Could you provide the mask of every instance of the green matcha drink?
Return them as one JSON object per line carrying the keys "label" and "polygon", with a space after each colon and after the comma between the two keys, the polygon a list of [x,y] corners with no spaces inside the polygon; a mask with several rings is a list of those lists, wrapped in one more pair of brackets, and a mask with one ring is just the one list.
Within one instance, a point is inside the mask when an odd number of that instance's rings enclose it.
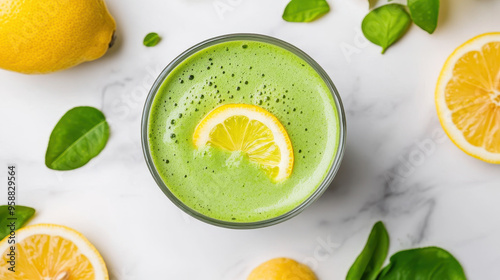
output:
{"label": "green matcha drink", "polygon": [[[320,75],[305,61],[290,51],[272,44],[256,41],[238,41],[224,42],[210,46],[192,55],[179,64],[166,77],[153,100],[147,125],[149,150],[154,166],[163,182],[177,199],[189,208],[213,219],[235,223],[249,223],[267,220],[286,214],[301,204],[313,194],[324,180],[332,166],[339,147],[341,120],[330,89]],[[193,133],[202,119],[214,109],[225,104],[252,104],[266,110],[277,118],[285,129],[293,147],[293,168],[288,178],[277,182],[259,164],[252,162],[244,152],[232,152],[209,145],[197,149],[193,142]]]}

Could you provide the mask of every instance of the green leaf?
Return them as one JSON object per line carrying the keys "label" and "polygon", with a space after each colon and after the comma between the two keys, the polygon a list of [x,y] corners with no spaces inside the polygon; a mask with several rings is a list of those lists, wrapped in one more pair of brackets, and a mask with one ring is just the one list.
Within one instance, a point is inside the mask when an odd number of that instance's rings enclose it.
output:
{"label": "green leaf", "polygon": [[45,163],[47,167],[56,170],[70,170],[78,168],[84,165],[101,152],[105,146],[109,137],[109,127],[104,115],[98,109],[91,107],[75,107],[67,112],[59,121],[52,132],[50,138],[45,158]]}
{"label": "green leaf", "polygon": [[434,280],[466,280],[466,277],[460,263],[448,252],[440,248],[434,247],[428,247],[426,248],[422,248],[403,251],[397,253],[390,258],[390,264],[382,270],[377,280],[406,280],[411,279]]}
{"label": "green leaf", "polygon": [[437,26],[438,22],[439,9],[440,5],[440,0],[408,0],[408,6],[410,13],[411,17],[415,24],[430,34],[434,32]]}
{"label": "green leaf", "polygon": [[362,31],[366,38],[373,43],[382,47],[383,48],[382,53],[384,53],[387,49],[390,46],[398,40],[404,35],[411,23],[410,15],[407,13],[403,5],[397,4],[388,4],[375,9],[366,15],[362,23]]}
{"label": "green leaf", "polygon": [[161,37],[156,33],[153,32],[146,35],[143,41],[143,44],[148,47],[152,47],[157,45],[161,40]]}
{"label": "green leaf", "polygon": [[389,237],[386,229],[383,223],[379,221],[373,227],[366,244],[360,255],[359,255],[347,274],[346,280],[372,280],[376,279],[379,272],[387,257],[389,244]]}
{"label": "green leaf", "polygon": [[19,229],[35,214],[35,209],[29,207],[21,206],[14,206],[2,205],[0,208],[0,241],[7,236],[10,235],[12,223],[14,223],[14,231]]}
{"label": "green leaf", "polygon": [[286,7],[282,17],[285,21],[292,22],[310,22],[315,20],[319,18],[330,11],[330,7],[326,0],[292,0]]}

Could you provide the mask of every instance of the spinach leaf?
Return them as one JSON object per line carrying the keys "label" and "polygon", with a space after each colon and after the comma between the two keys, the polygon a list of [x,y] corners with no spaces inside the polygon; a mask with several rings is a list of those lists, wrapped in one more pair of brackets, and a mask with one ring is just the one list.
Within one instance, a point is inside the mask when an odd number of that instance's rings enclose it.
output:
{"label": "spinach leaf", "polygon": [[388,4],[375,9],[365,16],[362,23],[362,31],[366,38],[373,43],[382,47],[383,48],[382,53],[386,51],[388,47],[394,43],[404,35],[411,23],[410,15],[407,13],[403,5],[397,4]]}
{"label": "spinach leaf", "polygon": [[285,21],[292,22],[310,22],[315,20],[322,16],[330,11],[330,7],[326,0],[292,0],[285,9],[282,17]]}
{"label": "spinach leaf", "polygon": [[161,37],[156,33],[153,32],[146,35],[143,41],[144,46],[148,47],[152,47],[157,45],[161,40]]}
{"label": "spinach leaf", "polygon": [[389,236],[383,223],[379,221],[373,227],[366,244],[360,255],[359,255],[347,274],[346,280],[372,280],[376,279],[379,272],[387,257],[389,244]]}
{"label": "spinach leaf", "polygon": [[16,206],[2,205],[0,208],[0,240],[1,240],[10,234],[11,230],[11,223],[14,223],[15,226],[14,231],[20,228],[35,214],[35,209],[29,207],[21,206]]}
{"label": "spinach leaf", "polygon": [[75,107],[67,112],[59,121],[52,132],[50,138],[45,158],[45,163],[47,167],[56,170],[70,170],[78,168],[84,165],[101,152],[105,146],[109,137],[109,127],[102,112],[92,107]]}
{"label": "spinach leaf", "polygon": [[390,258],[390,264],[382,270],[377,280],[406,280],[410,279],[435,280],[466,280],[466,277],[460,263],[448,252],[440,248],[434,247],[428,247],[426,248],[422,248],[403,251],[397,253]]}
{"label": "spinach leaf", "polygon": [[411,17],[415,24],[430,34],[434,32],[437,26],[438,22],[439,9],[440,5],[440,0],[408,0],[408,6],[410,13]]}

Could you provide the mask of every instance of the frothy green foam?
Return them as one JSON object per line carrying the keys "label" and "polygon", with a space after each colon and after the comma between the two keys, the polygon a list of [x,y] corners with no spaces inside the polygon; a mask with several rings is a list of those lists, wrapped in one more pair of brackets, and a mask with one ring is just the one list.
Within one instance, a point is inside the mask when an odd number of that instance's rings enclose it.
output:
{"label": "frothy green foam", "polygon": [[[289,51],[271,44],[254,41],[231,41],[209,47],[189,57],[172,71],[164,81],[155,98],[151,109],[148,127],[150,151],[156,168],[164,182],[175,196],[187,206],[200,213],[219,220],[234,222],[252,222],[270,219],[291,211],[309,197],[320,185],[331,166],[339,144],[339,117],[328,86],[314,69],[303,60]],[[283,182],[274,183],[260,167],[253,163],[241,152],[227,152],[208,146],[200,150],[195,149],[192,140],[193,131],[206,114],[219,105],[232,103],[246,103],[260,106],[275,115],[287,130],[293,145],[295,161],[292,175]]]}

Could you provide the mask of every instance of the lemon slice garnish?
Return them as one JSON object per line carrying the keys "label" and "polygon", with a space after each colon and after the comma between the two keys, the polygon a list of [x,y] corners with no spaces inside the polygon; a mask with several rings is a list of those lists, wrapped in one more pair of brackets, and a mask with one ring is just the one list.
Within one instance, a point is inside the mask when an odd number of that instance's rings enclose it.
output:
{"label": "lemon slice garnish", "polygon": [[246,154],[251,162],[259,164],[276,181],[281,181],[289,177],[292,172],[294,161],[294,155],[291,141],[285,129],[276,117],[266,110],[258,106],[245,104],[229,104],[217,107],[206,115],[197,126],[193,135],[193,142],[196,148],[200,148],[207,145],[229,151],[240,151]]}
{"label": "lemon slice garnish", "polygon": [[0,271],[0,279],[23,280],[44,280],[48,279],[59,280],[79,279],[80,280],[105,280],[109,279],[105,264],[99,253],[95,248],[84,236],[72,229],[63,226],[47,224],[41,224],[22,228],[16,232],[15,259],[15,273],[8,269],[12,266],[10,262],[11,246],[8,242],[8,237],[4,238],[0,243],[0,252],[1,256]]}
{"label": "lemon slice garnish", "polygon": [[484,161],[492,163],[500,163],[500,33],[486,33],[478,36],[468,41],[456,49],[447,60],[440,75],[436,90],[436,102],[439,119],[444,129],[453,142],[461,149],[468,154]]}

